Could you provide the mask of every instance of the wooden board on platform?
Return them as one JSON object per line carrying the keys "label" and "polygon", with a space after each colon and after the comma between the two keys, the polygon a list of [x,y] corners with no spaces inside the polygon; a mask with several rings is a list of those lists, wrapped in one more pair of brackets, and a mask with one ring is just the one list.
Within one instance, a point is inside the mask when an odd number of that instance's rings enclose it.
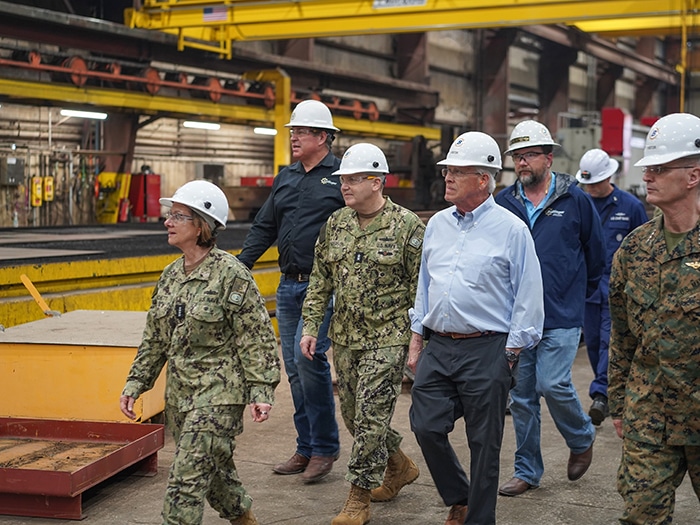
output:
{"label": "wooden board on platform", "polygon": [[82,493],[128,467],[137,465],[140,473],[153,476],[157,471],[157,453],[164,445],[163,425],[51,420],[16,418],[0,418],[0,514],[69,519],[82,519]]}

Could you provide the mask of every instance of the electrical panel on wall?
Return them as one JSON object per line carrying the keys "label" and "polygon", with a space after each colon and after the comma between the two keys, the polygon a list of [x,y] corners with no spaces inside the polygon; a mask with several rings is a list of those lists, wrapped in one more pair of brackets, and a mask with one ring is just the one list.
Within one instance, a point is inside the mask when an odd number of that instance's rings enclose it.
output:
{"label": "electrical panel on wall", "polygon": [[14,157],[4,157],[0,159],[0,186],[19,186],[24,182],[25,174],[24,170],[25,168],[25,159]]}

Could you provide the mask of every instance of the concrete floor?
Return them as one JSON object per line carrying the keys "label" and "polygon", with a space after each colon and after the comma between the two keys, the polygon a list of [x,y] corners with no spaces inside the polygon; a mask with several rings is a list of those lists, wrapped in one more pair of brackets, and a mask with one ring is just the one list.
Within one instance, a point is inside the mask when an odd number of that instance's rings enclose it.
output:
{"label": "concrete floor", "polygon": [[[292,409],[288,386],[284,380],[277,389],[277,401],[269,421],[263,424],[255,424],[247,420],[236,450],[236,460],[241,478],[254,500],[254,511],[261,525],[327,525],[343,506],[349,487],[344,480],[344,469],[351,446],[351,438],[341,423],[341,456],[334,469],[326,479],[316,485],[304,485],[298,476],[281,476],[273,474],[270,467],[292,454],[295,436],[291,420]],[[621,444],[609,419],[599,429],[594,450],[593,464],[587,474],[576,483],[566,480],[567,449],[544,406],[542,439],[546,470],[540,488],[515,498],[498,497],[497,517],[499,525],[613,525],[621,513],[621,500],[615,489],[616,469],[619,462]],[[93,525],[158,524],[168,469],[172,459],[173,441],[167,437],[165,448],[159,453],[159,471],[155,477],[117,476],[86,493],[83,506],[85,517],[83,523]],[[405,488],[393,502],[372,504],[371,525],[443,525],[447,512],[435,489],[408,423],[410,394],[401,394],[394,419],[394,425],[405,437],[402,447],[416,462],[421,470],[420,479]],[[678,491],[674,524],[700,524],[700,506],[687,477]],[[592,375],[588,365],[585,348],[581,346],[574,368],[574,379],[587,411],[589,403],[587,388]],[[511,419],[507,416],[501,460],[501,483],[511,478],[515,443]],[[56,525],[72,521],[0,516],[0,525]],[[468,451],[462,423],[453,432],[453,442],[464,464],[468,464]],[[204,525],[227,524],[208,505],[205,512]]]}

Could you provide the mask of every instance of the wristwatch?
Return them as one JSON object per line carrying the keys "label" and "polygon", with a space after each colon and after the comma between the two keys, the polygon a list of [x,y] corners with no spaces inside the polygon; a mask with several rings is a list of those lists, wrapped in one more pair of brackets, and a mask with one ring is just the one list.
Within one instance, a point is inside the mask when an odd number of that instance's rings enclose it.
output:
{"label": "wristwatch", "polygon": [[505,352],[506,360],[510,363],[514,363],[518,362],[519,358],[519,353],[517,353],[511,350],[505,350]]}

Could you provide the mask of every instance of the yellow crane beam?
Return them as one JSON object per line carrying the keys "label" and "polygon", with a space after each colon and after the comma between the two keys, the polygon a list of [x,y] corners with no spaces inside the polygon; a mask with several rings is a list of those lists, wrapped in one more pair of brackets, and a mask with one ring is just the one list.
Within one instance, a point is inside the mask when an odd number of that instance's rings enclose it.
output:
{"label": "yellow crane beam", "polygon": [[654,17],[648,16],[622,20],[596,20],[581,22],[577,22],[575,26],[585,32],[590,33],[597,33],[609,36],[626,36],[630,35],[641,36],[680,36],[683,24],[683,15],[674,15],[663,17]]}
{"label": "yellow crane beam", "polygon": [[65,105],[76,104],[106,108],[133,109],[145,114],[166,113],[170,115],[180,115],[184,117],[203,116],[217,119],[223,122],[236,123],[258,122],[271,124],[274,120],[273,111],[260,107],[216,103],[203,100],[189,99],[185,102],[182,98],[150,95],[143,93],[93,87],[79,87],[30,81],[0,78],[0,94],[17,99],[32,99],[58,102]]}
{"label": "yellow crane beam", "polygon": [[[32,99],[58,102],[62,104],[70,104],[89,105],[102,108],[131,109],[146,114],[163,114],[186,117],[200,116],[223,122],[243,124],[256,123],[278,129],[280,140],[275,142],[275,164],[288,164],[288,157],[289,137],[283,125],[289,121],[290,106],[289,79],[281,73],[277,79],[271,72],[268,77],[263,71],[263,77],[258,73],[252,74],[257,78],[264,78],[278,81],[276,93],[283,92],[278,97],[276,107],[272,109],[251,106],[209,102],[204,100],[189,99],[185,102],[180,98],[92,87],[76,87],[51,84],[49,88],[46,83],[21,80],[0,79],[0,94],[15,99]],[[440,130],[435,128],[405,124],[353,119],[349,117],[334,116],[334,120],[342,132],[393,139],[409,140],[418,135],[422,135],[431,140],[440,140]]]}
{"label": "yellow crane beam", "polygon": [[268,0],[232,0],[216,2],[204,0],[144,0],[140,9],[125,9],[125,24],[131,27],[159,30],[178,35],[181,46],[190,45],[214,50],[229,57],[231,41],[302,38],[330,36],[378,34],[455,29],[466,29],[558,24],[562,23],[584,27],[588,24],[606,24],[620,31],[646,30],[676,28],[680,35],[682,15],[696,14],[698,0],[540,0],[534,1],[512,0],[304,0],[290,1]]}

